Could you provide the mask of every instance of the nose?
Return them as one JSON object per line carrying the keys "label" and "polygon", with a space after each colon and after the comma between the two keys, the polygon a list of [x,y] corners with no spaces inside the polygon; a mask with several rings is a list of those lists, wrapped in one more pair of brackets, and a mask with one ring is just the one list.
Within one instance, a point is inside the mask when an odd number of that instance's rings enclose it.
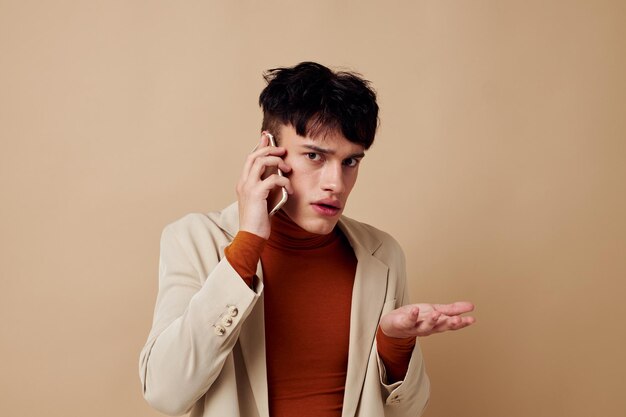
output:
{"label": "nose", "polygon": [[320,185],[323,191],[329,191],[337,194],[342,193],[345,189],[345,185],[343,175],[343,167],[340,163],[338,164],[326,164],[322,171]]}

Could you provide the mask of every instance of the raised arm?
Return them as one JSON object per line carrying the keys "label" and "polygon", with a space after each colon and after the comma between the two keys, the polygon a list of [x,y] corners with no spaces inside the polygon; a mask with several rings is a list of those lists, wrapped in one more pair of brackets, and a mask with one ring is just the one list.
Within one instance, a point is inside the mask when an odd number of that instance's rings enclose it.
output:
{"label": "raised arm", "polygon": [[[210,238],[193,240],[193,235],[179,232],[188,229],[176,224],[165,229],[162,236],[159,272],[159,288],[152,329],[140,356],[140,376],[143,386],[144,397],[151,406],[165,414],[178,415],[187,412],[200,397],[205,394],[219,374],[238,337],[242,324],[256,303],[262,290],[262,283],[253,289],[249,288],[226,259],[219,260],[217,247],[212,247]],[[203,276],[206,270],[210,270],[207,276]]]}

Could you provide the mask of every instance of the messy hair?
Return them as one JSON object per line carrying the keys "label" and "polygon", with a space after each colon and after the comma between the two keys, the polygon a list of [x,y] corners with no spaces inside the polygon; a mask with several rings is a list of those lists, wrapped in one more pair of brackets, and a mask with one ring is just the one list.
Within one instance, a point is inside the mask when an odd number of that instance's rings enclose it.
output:
{"label": "messy hair", "polygon": [[369,82],[356,73],[345,71],[333,71],[322,65],[312,62],[303,62],[293,67],[276,68],[266,71],[264,75],[267,85],[260,94],[259,103],[263,111],[262,129],[278,135],[280,125],[292,125],[298,135],[314,138],[339,131],[348,141],[362,145],[366,150],[372,145],[378,124],[378,108],[375,91],[371,87]]}

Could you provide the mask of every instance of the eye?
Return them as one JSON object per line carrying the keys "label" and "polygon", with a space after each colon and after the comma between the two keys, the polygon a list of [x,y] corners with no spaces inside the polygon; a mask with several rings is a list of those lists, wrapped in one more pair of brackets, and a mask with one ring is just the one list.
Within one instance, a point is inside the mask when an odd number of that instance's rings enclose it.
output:
{"label": "eye", "polygon": [[344,165],[350,167],[356,167],[360,161],[358,159],[354,158],[349,158],[343,161]]}
{"label": "eye", "polygon": [[306,154],[307,158],[313,161],[317,161],[321,160],[321,156],[317,153],[313,152],[310,152]]}

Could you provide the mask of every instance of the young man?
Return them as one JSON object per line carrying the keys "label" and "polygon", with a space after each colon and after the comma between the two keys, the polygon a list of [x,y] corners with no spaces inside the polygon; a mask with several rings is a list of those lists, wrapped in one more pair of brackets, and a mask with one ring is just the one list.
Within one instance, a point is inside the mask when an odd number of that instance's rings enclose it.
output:
{"label": "young man", "polygon": [[[416,337],[466,327],[475,320],[461,315],[474,309],[468,301],[446,305],[408,304],[404,256],[397,242],[384,232],[341,215],[356,181],[360,162],[373,142],[378,120],[376,97],[368,82],[353,73],[337,72],[311,62],[269,71],[266,76],[268,84],[259,97],[264,116],[259,146],[247,157],[237,187],[238,202],[218,213],[189,215],[167,226],[162,235],[158,297],[152,329],[140,357],[140,372],[145,398],[153,407],[167,414],[178,415],[191,410],[191,416],[239,417],[414,416],[421,414],[429,397],[429,385]],[[268,214],[283,186],[289,194],[286,204],[273,217]],[[276,138],[279,146],[269,146],[269,133]]]}

